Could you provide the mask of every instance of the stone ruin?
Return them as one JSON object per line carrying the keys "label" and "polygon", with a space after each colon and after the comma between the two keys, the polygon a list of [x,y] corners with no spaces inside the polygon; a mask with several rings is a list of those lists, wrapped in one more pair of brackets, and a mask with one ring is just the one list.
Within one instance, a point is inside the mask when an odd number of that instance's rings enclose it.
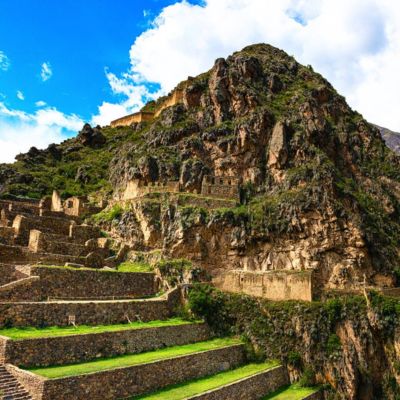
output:
{"label": "stone ruin", "polygon": [[[121,200],[130,200],[142,197],[150,193],[185,193],[179,181],[162,181],[150,182],[140,179],[135,179],[128,182],[124,191],[121,196]],[[228,177],[214,176],[208,175],[203,178],[201,191],[200,195],[204,197],[212,197],[218,199],[230,199],[239,202],[239,189],[240,187],[238,178],[229,176]],[[196,192],[192,194],[198,194]]]}
{"label": "stone ruin", "polygon": [[202,184],[201,194],[206,197],[230,198],[239,201],[239,180],[237,177],[229,176],[226,177],[206,175],[203,179]]}
{"label": "stone ruin", "polygon": [[58,193],[54,192],[52,197],[47,197],[39,201],[27,199],[23,200],[0,200],[0,248],[1,262],[10,262],[56,264],[72,263],[78,265],[99,268],[112,261],[105,261],[110,255],[109,245],[108,241],[101,237],[101,233],[99,228],[82,223],[82,217],[98,212],[102,209],[92,205],[83,197],[74,197],[62,202]]}
{"label": "stone ruin", "polygon": [[134,123],[138,123],[142,122],[151,121],[159,116],[162,111],[167,108],[177,104],[182,103],[183,99],[183,89],[177,88],[173,92],[170,96],[168,96],[165,100],[154,112],[148,111],[140,111],[114,120],[110,122],[111,127],[129,126]]}

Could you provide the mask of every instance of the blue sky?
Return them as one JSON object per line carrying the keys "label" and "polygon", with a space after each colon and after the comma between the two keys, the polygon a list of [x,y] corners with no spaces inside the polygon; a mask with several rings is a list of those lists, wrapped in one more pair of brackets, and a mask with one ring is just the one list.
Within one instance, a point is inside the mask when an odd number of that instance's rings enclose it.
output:
{"label": "blue sky", "polygon": [[210,68],[217,57],[225,57],[249,44],[265,42],[283,49],[304,64],[310,64],[327,78],[347,99],[350,105],[359,111],[370,121],[400,132],[400,99],[398,94],[400,82],[400,3],[396,0],[145,0],[0,0],[0,162],[11,162],[17,153],[26,151],[32,146],[42,148],[76,134],[84,123],[107,125],[111,120],[140,109],[146,100],[166,93],[187,76],[198,74]]}
{"label": "blue sky", "polygon": [[[9,71],[0,74],[0,93],[6,96],[6,106],[30,112],[36,111],[36,101],[43,101],[68,114],[73,113],[77,114],[85,120],[90,120],[92,114],[96,113],[98,105],[105,100],[115,100],[105,75],[105,66],[117,74],[126,71],[129,67],[129,49],[136,37],[147,28],[151,17],[159,13],[162,8],[175,1],[157,0],[144,1],[120,0],[0,0],[0,48],[10,60]],[[48,62],[53,73],[50,79],[44,82],[40,77],[43,62]],[[17,99],[17,90],[23,93],[25,100]]]}

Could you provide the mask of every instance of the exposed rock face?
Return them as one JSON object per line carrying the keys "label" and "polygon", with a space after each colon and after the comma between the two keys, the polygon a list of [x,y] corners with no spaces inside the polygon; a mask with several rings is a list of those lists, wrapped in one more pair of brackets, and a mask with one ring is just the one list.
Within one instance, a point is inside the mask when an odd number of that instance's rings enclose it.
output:
{"label": "exposed rock face", "polygon": [[102,133],[101,132],[99,127],[93,128],[88,124],[85,124],[81,131],[79,133],[77,137],[77,138],[84,146],[99,147],[103,145],[106,141],[106,139]]}
{"label": "exposed rock face", "polygon": [[[184,104],[165,110],[153,124],[144,130],[144,144],[134,144],[121,148],[111,167],[111,178],[114,186],[122,188],[133,175],[149,182],[157,180],[179,180],[184,190],[198,193],[202,177],[206,174],[238,177],[242,183],[242,201],[247,205],[232,211],[209,211],[173,205],[160,207],[151,218],[161,232],[155,243],[143,242],[144,247],[159,247],[170,256],[192,258],[215,277],[228,269],[244,269],[258,271],[283,270],[314,270],[320,290],[359,288],[365,277],[369,285],[390,286],[396,284],[393,268],[399,261],[399,252],[394,244],[400,240],[399,211],[399,160],[384,144],[378,131],[353,112],[327,81],[310,69],[298,64],[283,52],[265,45],[255,45],[224,59],[218,59],[210,72],[188,80],[184,94]],[[136,213],[135,218],[143,225],[142,219],[150,217]],[[147,220],[146,231],[153,224]]]}
{"label": "exposed rock face", "polygon": [[376,127],[380,130],[381,134],[387,145],[389,147],[394,151],[399,154],[400,154],[400,133],[396,132],[394,132],[386,128],[380,127],[376,125]]}

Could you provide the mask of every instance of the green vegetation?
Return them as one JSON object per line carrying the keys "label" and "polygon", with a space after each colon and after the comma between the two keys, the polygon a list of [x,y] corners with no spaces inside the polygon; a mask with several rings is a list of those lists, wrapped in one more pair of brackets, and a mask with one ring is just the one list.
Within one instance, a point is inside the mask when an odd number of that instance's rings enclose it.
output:
{"label": "green vegetation", "polygon": [[91,220],[97,223],[111,222],[115,220],[119,220],[123,214],[124,210],[122,206],[118,204],[114,204],[111,208],[107,208],[103,210],[97,214],[91,216]]}
{"label": "green vegetation", "polygon": [[143,364],[196,353],[200,352],[213,350],[229,346],[240,344],[241,340],[230,338],[221,338],[202,342],[180,346],[169,347],[154,351],[137,354],[132,354],[82,363],[44,368],[40,368],[28,369],[34,373],[49,378],[58,378],[79,375],[94,372]]}
{"label": "green vegetation", "polygon": [[152,266],[146,262],[138,261],[132,262],[134,261],[126,261],[122,263],[117,267],[118,272],[133,273],[154,272],[154,270]]}
{"label": "green vegetation", "polygon": [[40,268],[46,268],[63,269],[77,271],[85,270],[86,271],[90,271],[94,273],[103,273],[101,274],[109,273],[113,274],[118,273],[128,273],[149,272],[153,272],[153,268],[148,264],[144,262],[134,262],[129,261],[122,263],[118,266],[116,270],[112,269],[96,269],[85,267],[60,266],[52,265],[45,265],[41,264],[39,265],[35,265],[35,267]]}
{"label": "green vegetation", "polygon": [[329,337],[327,343],[327,352],[329,355],[333,355],[341,352],[341,345],[340,338],[334,333],[332,333]]}
{"label": "green vegetation", "polygon": [[[337,327],[349,324],[357,328],[357,333],[363,341],[372,335],[367,313],[373,313],[379,327],[379,332],[373,332],[380,335],[386,347],[392,348],[396,330],[400,328],[400,299],[386,297],[374,292],[370,292],[370,310],[364,296],[343,296],[323,302],[309,302],[293,301],[277,302],[254,298],[240,294],[225,293],[208,285],[195,284],[189,294],[189,306],[196,318],[203,317],[214,332],[222,336],[229,334],[240,335],[245,339],[265,351],[264,359],[279,359],[297,369],[302,375],[300,385],[306,387],[315,385],[315,373],[328,364],[335,368],[343,362],[344,349],[337,333]],[[370,350],[368,346],[362,350],[363,357],[367,358]],[[306,340],[303,332],[309,332]],[[389,376],[387,382],[394,382]],[[367,370],[365,380],[369,377]],[[394,385],[387,385],[388,389]]]}
{"label": "green vegetation", "polygon": [[263,398],[262,400],[301,400],[307,396],[311,395],[318,390],[314,388],[310,388],[302,387],[296,383],[292,385],[281,389]]}
{"label": "green vegetation", "polygon": [[171,287],[183,282],[185,274],[191,272],[195,280],[197,273],[201,273],[198,269],[193,267],[192,263],[188,260],[184,259],[165,259],[156,263],[154,267],[158,269],[162,277],[167,280],[167,281]]}
{"label": "green vegetation", "polygon": [[34,338],[59,337],[61,336],[78,335],[100,333],[142,329],[163,327],[166,326],[175,326],[188,324],[188,321],[177,318],[173,318],[168,320],[162,321],[156,320],[148,322],[135,322],[123,324],[108,325],[88,326],[83,325],[75,327],[71,326],[65,327],[56,327],[39,328],[29,327],[0,329],[0,335],[8,337],[14,340],[20,340]]}
{"label": "green vegetation", "polygon": [[249,364],[242,367],[231,370],[207,377],[176,385],[169,387],[151,394],[140,396],[132,398],[135,400],[143,399],[144,400],[182,400],[192,396],[230,384],[234,382],[268,370],[278,365],[279,364],[274,361],[258,364]]}

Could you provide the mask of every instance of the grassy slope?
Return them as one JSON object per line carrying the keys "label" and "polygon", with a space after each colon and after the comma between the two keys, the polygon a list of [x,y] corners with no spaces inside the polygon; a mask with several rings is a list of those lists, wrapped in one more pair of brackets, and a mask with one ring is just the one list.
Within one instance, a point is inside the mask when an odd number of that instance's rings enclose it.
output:
{"label": "grassy slope", "polygon": [[250,364],[239,368],[224,372],[204,378],[199,379],[170,387],[164,389],[151,394],[135,397],[133,399],[154,400],[182,400],[187,398],[187,397],[196,395],[206,391],[212,390],[250,376],[268,370],[280,364],[275,361],[270,361],[262,364]]}
{"label": "grassy slope", "polygon": [[84,326],[84,325],[76,327],[71,326],[67,327],[60,327],[36,328],[31,327],[21,328],[14,328],[0,329],[0,335],[8,337],[14,340],[18,340],[36,338],[54,337],[76,335],[99,333],[141,329],[162,327],[167,326],[177,326],[192,323],[179,318],[175,318],[164,321],[153,321],[144,323],[142,322],[135,322],[128,324],[105,325],[93,326]]}
{"label": "grassy slope", "polygon": [[36,374],[49,378],[58,378],[83,374],[117,368],[127,367],[177,357],[199,352],[212,350],[228,346],[240,344],[240,340],[231,338],[222,338],[181,346],[174,346],[154,351],[137,354],[132,354],[87,362],[78,364],[32,369],[29,370]]}
{"label": "grassy slope", "polygon": [[288,387],[280,389],[277,391],[263,398],[262,400],[300,400],[307,396],[308,396],[316,392],[316,388],[305,387],[301,387],[295,384]]}
{"label": "grassy slope", "polygon": [[154,272],[152,268],[148,263],[142,262],[135,262],[128,261],[121,263],[118,267],[118,272],[130,273],[134,272],[132,273]]}

